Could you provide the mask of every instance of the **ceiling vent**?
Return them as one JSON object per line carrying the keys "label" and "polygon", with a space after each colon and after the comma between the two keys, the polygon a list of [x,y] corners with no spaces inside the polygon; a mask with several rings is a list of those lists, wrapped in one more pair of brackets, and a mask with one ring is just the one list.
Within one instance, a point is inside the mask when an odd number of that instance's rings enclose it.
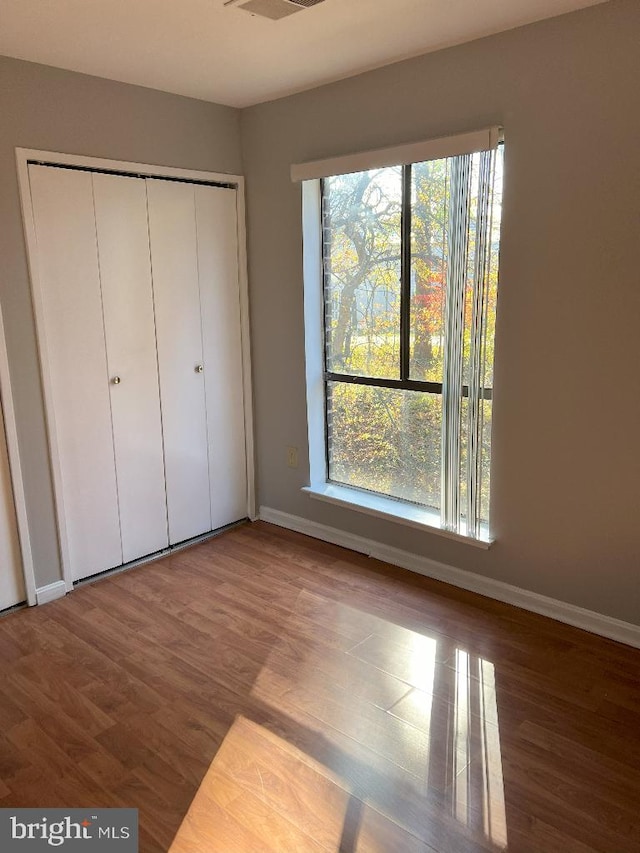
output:
{"label": "ceiling vent", "polygon": [[323,2],[325,0],[245,0],[227,0],[225,6],[235,6],[254,15],[264,17],[273,20],[278,20]]}

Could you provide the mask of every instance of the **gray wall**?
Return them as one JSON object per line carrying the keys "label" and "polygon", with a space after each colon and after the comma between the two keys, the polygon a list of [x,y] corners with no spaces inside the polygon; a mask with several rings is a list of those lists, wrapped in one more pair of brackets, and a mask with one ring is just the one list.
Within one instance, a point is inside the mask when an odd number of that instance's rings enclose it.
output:
{"label": "gray wall", "polygon": [[[640,2],[615,0],[606,4],[409,61],[241,112],[241,123],[248,202],[250,276],[260,501],[263,505],[317,521],[635,623],[640,623],[639,570],[640,402],[640,233],[640,171],[638,160],[640,137]],[[290,163],[480,128],[497,122],[505,126],[506,171],[495,377],[492,526],[498,540],[488,552],[312,500],[299,490],[307,481],[300,187],[289,180]],[[286,468],[286,444],[301,448],[300,469]]]}
{"label": "gray wall", "polygon": [[4,315],[29,521],[37,585],[41,586],[61,578],[30,291],[19,203],[14,150],[17,146],[188,168],[241,173],[239,115],[236,110],[160,92],[0,57],[0,301]]}

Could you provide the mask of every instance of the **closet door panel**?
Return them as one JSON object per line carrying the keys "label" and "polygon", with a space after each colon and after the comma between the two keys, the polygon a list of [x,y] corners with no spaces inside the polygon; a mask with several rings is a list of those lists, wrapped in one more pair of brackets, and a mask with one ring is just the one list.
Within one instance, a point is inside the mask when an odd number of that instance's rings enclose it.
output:
{"label": "closet door panel", "polygon": [[110,388],[123,558],[127,562],[167,547],[168,540],[163,450],[147,215],[146,186],[143,179],[94,173],[93,180],[98,246]]}
{"label": "closet door panel", "polygon": [[149,223],[164,442],[169,539],[172,544],[211,530],[204,375],[199,369],[203,363],[201,318],[195,214],[194,188],[191,184],[150,179],[147,183]]}
{"label": "closet door panel", "polygon": [[246,459],[238,266],[236,190],[207,186],[195,186],[198,258],[201,299],[209,454],[209,472],[211,499],[212,527],[217,528],[247,516]]}
{"label": "closet door panel", "polygon": [[26,596],[13,493],[11,479],[2,407],[0,404],[0,610],[13,606],[25,600]]}
{"label": "closet door panel", "polygon": [[121,564],[122,558],[108,379],[98,264],[91,174],[86,172],[32,165],[29,169],[34,219],[37,239],[39,289],[46,342],[40,341],[41,359],[47,359],[60,468],[61,486],[69,564],[75,580]]}

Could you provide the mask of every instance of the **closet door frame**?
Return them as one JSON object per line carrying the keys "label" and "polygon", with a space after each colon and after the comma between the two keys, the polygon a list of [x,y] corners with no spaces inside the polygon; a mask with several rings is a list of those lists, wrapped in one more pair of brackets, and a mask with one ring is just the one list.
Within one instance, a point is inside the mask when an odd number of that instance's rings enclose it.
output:
{"label": "closet door frame", "polygon": [[[54,493],[61,564],[66,591],[71,591],[74,583],[70,568],[65,508],[62,496],[62,477],[50,372],[41,284],[38,273],[38,255],[28,169],[30,164],[86,169],[143,178],[161,178],[221,185],[236,190],[236,209],[238,236],[238,265],[242,354],[242,365],[247,473],[247,518],[256,521],[255,473],[248,292],[246,245],[246,220],[244,176],[154,165],[23,148],[16,148],[17,170],[37,338]],[[12,453],[11,428],[6,426],[11,465],[14,488],[26,584],[30,604],[37,603],[22,481],[17,453],[17,440]],[[3,338],[0,343],[0,378],[3,382],[3,389],[7,388],[2,371]],[[5,410],[6,420],[11,423],[16,437],[15,424]],[[18,505],[18,494],[22,495],[22,510]],[[14,455],[18,462],[18,468],[14,467]]]}
{"label": "closet door frame", "polygon": [[18,442],[18,435],[15,416],[2,311],[0,306],[0,405],[2,406],[6,441],[9,460],[10,476],[16,519],[27,601],[30,606],[37,603],[36,588],[23,482]]}

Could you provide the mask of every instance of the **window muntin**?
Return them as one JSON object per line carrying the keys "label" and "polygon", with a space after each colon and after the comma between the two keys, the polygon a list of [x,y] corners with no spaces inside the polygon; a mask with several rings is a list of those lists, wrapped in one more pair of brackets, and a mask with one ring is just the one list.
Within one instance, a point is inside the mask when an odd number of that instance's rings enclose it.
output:
{"label": "window muntin", "polygon": [[440,510],[442,527],[474,537],[484,535],[488,523],[492,379],[502,181],[502,145],[500,149],[326,178],[322,182],[323,272],[325,320],[325,369],[328,481],[365,489]]}

